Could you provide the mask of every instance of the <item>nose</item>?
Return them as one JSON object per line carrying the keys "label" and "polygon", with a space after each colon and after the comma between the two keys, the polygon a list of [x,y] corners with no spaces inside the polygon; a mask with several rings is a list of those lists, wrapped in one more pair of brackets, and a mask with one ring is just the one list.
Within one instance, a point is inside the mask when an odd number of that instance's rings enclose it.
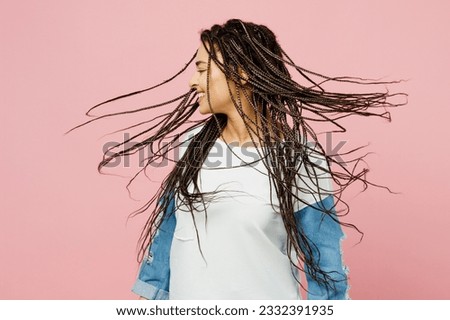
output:
{"label": "nose", "polygon": [[195,72],[189,81],[188,85],[189,85],[190,88],[194,88],[198,86],[198,74],[199,73]]}

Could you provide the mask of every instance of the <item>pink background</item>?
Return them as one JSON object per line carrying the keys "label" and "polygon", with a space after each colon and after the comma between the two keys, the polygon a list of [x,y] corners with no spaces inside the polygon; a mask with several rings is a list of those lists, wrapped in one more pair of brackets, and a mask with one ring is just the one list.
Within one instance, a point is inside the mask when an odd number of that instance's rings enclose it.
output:
{"label": "pink background", "polygon": [[[97,174],[96,167],[102,155],[101,147],[109,139],[101,136],[121,127],[125,122],[100,121],[64,137],[63,132],[88,119],[83,113],[91,106],[110,97],[155,84],[180,70],[197,49],[199,29],[236,17],[268,25],[278,36],[279,40],[294,61],[308,69],[329,75],[350,75],[391,80],[402,78],[411,80],[390,89],[409,92],[409,105],[392,111],[392,123],[378,118],[354,118],[346,122],[349,132],[339,137],[352,146],[371,143],[367,150],[376,153],[367,157],[371,171],[368,177],[376,183],[385,185],[403,194],[393,195],[382,189],[372,188],[360,195],[361,185],[352,189],[347,198],[352,210],[347,219],[365,232],[364,240],[358,245],[358,234],[350,229],[344,245],[346,263],[350,268],[352,299],[450,299],[450,216],[446,200],[449,195],[448,142],[450,51],[448,11],[450,7],[445,1],[181,1],[47,1],[2,1],[0,6],[1,126],[1,148],[0,299],[136,299],[130,290],[137,273],[136,244],[144,220],[143,216],[126,221],[128,213],[144,204],[145,197],[153,194],[156,184],[143,190],[137,183],[132,190],[135,201],[129,198],[125,186],[129,179]],[[192,67],[172,95],[184,92]]]}

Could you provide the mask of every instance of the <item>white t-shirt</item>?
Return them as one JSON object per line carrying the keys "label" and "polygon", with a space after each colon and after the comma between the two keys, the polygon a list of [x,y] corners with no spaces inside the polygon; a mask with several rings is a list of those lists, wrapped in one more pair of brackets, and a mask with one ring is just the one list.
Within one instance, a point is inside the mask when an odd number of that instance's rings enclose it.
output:
{"label": "white t-shirt", "polygon": [[[199,172],[198,184],[201,192],[222,191],[211,197],[206,196],[206,207],[200,203],[196,205],[198,211],[193,212],[198,233],[198,239],[191,213],[187,206],[177,196],[176,225],[170,255],[170,286],[169,291],[170,299],[237,299],[258,299],[277,300],[301,299],[299,288],[294,276],[298,276],[297,270],[291,266],[286,247],[287,235],[281,216],[277,214],[271,204],[270,197],[275,208],[279,205],[274,188],[270,186],[266,168],[257,152],[257,148],[228,145],[218,138]],[[305,204],[299,203],[294,206],[298,211]],[[192,183],[189,190],[193,191]],[[200,239],[200,249],[198,243]]]}

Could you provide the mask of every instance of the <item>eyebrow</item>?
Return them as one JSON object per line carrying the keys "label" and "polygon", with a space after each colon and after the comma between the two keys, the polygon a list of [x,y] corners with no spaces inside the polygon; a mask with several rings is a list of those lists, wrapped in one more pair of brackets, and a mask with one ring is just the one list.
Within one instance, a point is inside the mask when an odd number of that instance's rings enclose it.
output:
{"label": "eyebrow", "polygon": [[202,61],[197,61],[195,62],[196,66],[199,66],[201,64],[206,64],[206,62]]}

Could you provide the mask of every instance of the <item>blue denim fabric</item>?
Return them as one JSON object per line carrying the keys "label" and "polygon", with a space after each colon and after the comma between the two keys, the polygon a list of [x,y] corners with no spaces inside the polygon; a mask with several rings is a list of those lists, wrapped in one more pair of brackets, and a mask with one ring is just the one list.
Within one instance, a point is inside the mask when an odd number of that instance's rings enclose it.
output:
{"label": "blue denim fabric", "polygon": [[[334,220],[337,219],[335,209],[333,208],[334,204],[333,196],[330,195],[321,201],[306,207],[295,213],[298,229],[302,228],[313,251],[313,257],[318,263],[323,271],[328,273],[329,276],[336,281],[331,289],[328,289],[324,286],[313,280],[309,273],[308,267],[305,272],[308,285],[308,299],[313,300],[340,300],[349,299],[348,294],[347,268],[343,264],[342,258],[341,241],[345,236],[340,225]],[[334,218],[322,212],[320,209],[332,210]]]}
{"label": "blue denim fabric", "polygon": [[138,277],[132,289],[132,291],[141,296],[151,300],[167,300],[169,296],[170,264],[170,251],[175,228],[176,227],[175,204],[173,196],[167,209],[169,214],[162,220],[160,227],[157,232],[149,249],[148,255],[144,259],[141,265]]}
{"label": "blue denim fabric", "polygon": [[[332,290],[328,290],[312,279],[306,271],[306,276],[308,284],[308,299],[318,299],[329,300],[348,299],[348,286],[346,276],[347,272],[346,267],[342,265],[341,240],[344,235],[340,226],[330,217],[319,210],[319,207],[332,208],[334,203],[332,194],[321,201],[300,210],[295,213],[297,224],[302,227],[306,236],[316,247],[313,253],[323,271],[330,272],[329,275],[338,281]],[[133,292],[145,298],[153,300],[163,300],[169,298],[170,262],[170,250],[176,224],[175,209],[175,201],[172,197],[168,209],[169,215],[166,216],[156,234],[147,256],[141,265],[138,277],[132,289]]]}

